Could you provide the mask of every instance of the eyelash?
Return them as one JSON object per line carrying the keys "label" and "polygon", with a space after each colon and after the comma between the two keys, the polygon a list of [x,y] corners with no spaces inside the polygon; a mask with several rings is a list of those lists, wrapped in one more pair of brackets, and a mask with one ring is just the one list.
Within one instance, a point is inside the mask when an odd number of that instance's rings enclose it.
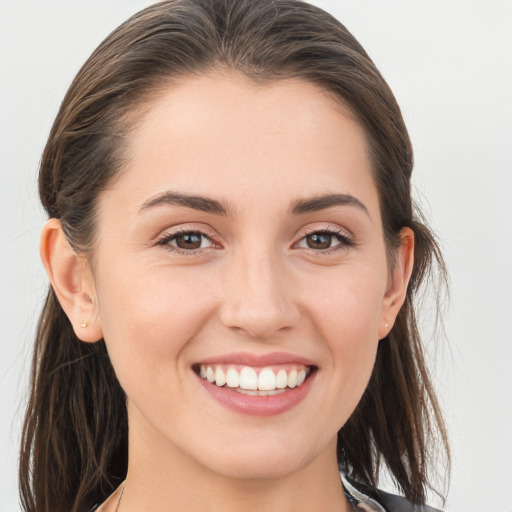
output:
{"label": "eyelash", "polygon": [[[307,231],[303,236],[295,245],[311,235],[316,234],[326,234],[337,239],[340,243],[333,247],[323,250],[305,248],[316,255],[330,254],[340,250],[345,250],[356,245],[353,237],[349,235],[342,229],[328,228],[314,229]],[[206,248],[202,248],[190,250],[186,250],[170,245],[171,241],[184,234],[196,234],[209,240],[214,244],[216,243],[213,237],[203,231],[196,229],[181,229],[171,233],[165,234],[156,241],[154,245],[161,246],[169,252],[181,255],[190,256],[197,256],[202,254]]]}

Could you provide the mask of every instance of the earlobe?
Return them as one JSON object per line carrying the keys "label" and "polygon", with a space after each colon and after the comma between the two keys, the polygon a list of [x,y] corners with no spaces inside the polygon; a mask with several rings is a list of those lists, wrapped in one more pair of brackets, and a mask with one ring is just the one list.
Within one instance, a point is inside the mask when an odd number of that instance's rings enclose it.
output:
{"label": "earlobe", "polygon": [[400,232],[400,246],[397,250],[396,260],[393,268],[391,271],[389,284],[384,297],[379,325],[379,331],[378,336],[380,340],[388,335],[405,300],[408,286],[411,277],[414,264],[414,232],[409,228],[403,228]]}
{"label": "earlobe", "polygon": [[93,298],[95,294],[94,283],[90,274],[87,270],[87,263],[85,259],[77,254],[70,245],[63,232],[59,219],[52,218],[47,221],[42,231],[40,243],[40,255],[47,274],[53,288],[61,306],[68,317],[78,338],[85,342],[95,342],[101,339],[103,335],[96,303]]}

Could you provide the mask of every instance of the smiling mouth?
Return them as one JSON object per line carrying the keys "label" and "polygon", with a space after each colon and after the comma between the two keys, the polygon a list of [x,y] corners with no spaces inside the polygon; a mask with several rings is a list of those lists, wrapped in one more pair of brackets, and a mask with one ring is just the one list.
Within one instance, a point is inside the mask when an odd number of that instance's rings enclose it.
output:
{"label": "smiling mouth", "polygon": [[301,386],[316,369],[316,367],[297,364],[261,367],[256,368],[251,366],[216,364],[198,364],[193,367],[196,374],[204,380],[218,387],[228,388],[232,391],[247,395],[258,396],[271,396],[283,393]]}

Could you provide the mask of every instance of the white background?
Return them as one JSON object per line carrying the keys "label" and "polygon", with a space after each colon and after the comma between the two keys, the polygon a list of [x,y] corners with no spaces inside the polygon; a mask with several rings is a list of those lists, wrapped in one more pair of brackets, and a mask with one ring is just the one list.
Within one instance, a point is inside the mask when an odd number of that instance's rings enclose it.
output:
{"label": "white background", "polygon": [[[403,110],[416,149],[415,187],[445,251],[452,283],[450,305],[445,318],[446,338],[429,350],[435,363],[434,375],[449,427],[454,463],[447,509],[454,512],[510,512],[512,508],[512,167],[512,0],[319,0],[314,2],[339,18],[365,46],[394,91]],[[0,0],[0,455],[0,512],[17,512],[16,464],[22,404],[25,399],[32,338],[46,281],[38,256],[38,237],[44,218],[36,196],[36,175],[40,155],[60,101],[78,68],[102,39],[125,18],[151,2],[140,0],[45,0]],[[433,321],[426,315],[424,323],[428,327]]]}

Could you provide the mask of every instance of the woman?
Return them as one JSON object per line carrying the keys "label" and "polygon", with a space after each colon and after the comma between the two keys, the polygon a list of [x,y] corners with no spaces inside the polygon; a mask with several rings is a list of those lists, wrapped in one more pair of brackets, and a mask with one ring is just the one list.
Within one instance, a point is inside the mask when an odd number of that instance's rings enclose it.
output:
{"label": "woman", "polygon": [[[32,390],[24,428],[20,475],[22,499],[26,511],[52,511],[223,510],[421,510],[430,484],[428,466],[438,441],[447,454],[446,433],[422,354],[413,301],[419,286],[441,257],[432,235],[414,214],[410,194],[413,151],[394,96],[361,46],[338,21],[314,6],[292,0],[177,0],[157,4],[130,18],[101,44],[77,75],[64,100],[53,127],[40,166],[40,196],[49,218],[41,236],[41,256],[52,285],[37,329]],[[376,489],[381,466],[387,466],[405,498],[390,496]]]}

